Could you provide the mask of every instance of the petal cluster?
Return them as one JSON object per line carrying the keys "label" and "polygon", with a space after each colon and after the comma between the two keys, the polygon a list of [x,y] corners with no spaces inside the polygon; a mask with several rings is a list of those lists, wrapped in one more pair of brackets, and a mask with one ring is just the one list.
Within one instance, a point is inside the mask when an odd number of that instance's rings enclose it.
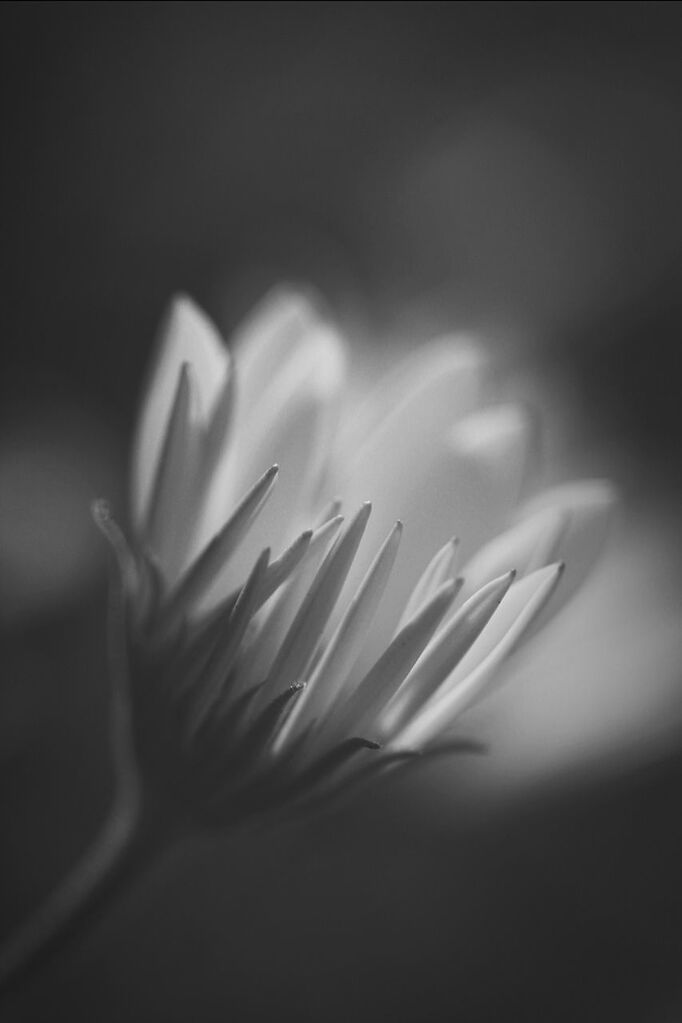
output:
{"label": "petal cluster", "polygon": [[460,713],[495,686],[503,660],[578,587],[602,544],[614,494],[603,481],[580,481],[537,494],[523,505],[523,495],[533,488],[529,417],[517,405],[486,404],[485,358],[467,338],[441,338],[393,370],[364,403],[354,405],[345,388],[346,351],[338,333],[307,295],[282,288],[266,298],[239,332],[229,352],[211,323],[186,297],[174,301],[164,327],[139,419],[131,475],[132,554],[126,579],[139,759],[151,777],[167,779],[197,814],[215,821],[266,807],[304,804],[447,745]]}

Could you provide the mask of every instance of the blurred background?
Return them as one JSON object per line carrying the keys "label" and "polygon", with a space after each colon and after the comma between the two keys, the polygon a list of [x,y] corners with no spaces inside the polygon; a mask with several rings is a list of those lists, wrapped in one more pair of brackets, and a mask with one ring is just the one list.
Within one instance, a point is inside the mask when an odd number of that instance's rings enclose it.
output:
{"label": "blurred background", "polygon": [[511,685],[472,716],[470,729],[491,744],[487,758],[438,765],[321,820],[177,854],[7,1005],[7,1019],[135,1020],[600,1019],[671,1021],[682,1018],[682,889],[680,883],[682,768],[681,589],[680,581],[682,242],[682,14],[677,3],[421,3],[3,3],[0,13],[2,132],[3,371],[0,375],[0,567],[3,934],[49,889],[91,837],[110,796],[102,642],[104,557],[88,516],[91,497],[105,493],[122,510],[128,443],[155,330],[171,293],[189,291],[228,333],[270,285],[282,279],[310,282],[322,292],[355,348],[364,373],[444,330],[473,331],[494,353],[501,385],[536,404],[553,438],[545,443],[550,477],[611,475],[623,493],[623,507],[603,564],[556,630],[539,637],[530,660],[510,667]]}

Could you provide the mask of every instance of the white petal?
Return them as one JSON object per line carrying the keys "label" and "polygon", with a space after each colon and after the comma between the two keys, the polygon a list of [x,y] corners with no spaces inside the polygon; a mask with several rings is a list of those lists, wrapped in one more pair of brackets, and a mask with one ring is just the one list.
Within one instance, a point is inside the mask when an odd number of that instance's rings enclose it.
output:
{"label": "white petal", "polygon": [[451,603],[455,593],[455,584],[453,580],[446,580],[404,625],[352,693],[345,697],[323,724],[323,733],[327,738],[331,735],[341,738],[354,730],[360,735],[366,729],[378,730],[377,716],[401,685],[429,642]]}
{"label": "white petal", "polygon": [[565,604],[581,585],[594,566],[602,550],[607,537],[617,500],[616,490],[609,481],[596,479],[569,482],[542,492],[530,501],[520,512],[522,519],[541,512],[558,511],[563,514],[566,523],[553,554],[554,559],[565,562],[565,571],[561,586],[538,619],[536,626],[544,623],[549,615],[553,615]]}
{"label": "white petal", "polygon": [[216,581],[224,577],[229,561],[270,496],[278,471],[278,466],[271,466],[250,489],[237,506],[223,527],[188,567],[166,607],[164,614],[167,626],[176,623],[178,619],[215,606],[216,601],[212,599]]}
{"label": "white petal", "polygon": [[436,693],[425,706],[391,742],[393,748],[423,748],[451,726],[457,716],[486,690],[500,665],[520,640],[555,588],[564,567],[560,564],[545,567],[517,582],[511,587],[495,613],[479,637]]}
{"label": "white petal", "polygon": [[396,629],[397,633],[415,615],[419,608],[429,600],[445,581],[455,578],[457,551],[459,543],[458,539],[453,537],[439,550],[427,566],[412,592]]}
{"label": "white petal", "polygon": [[145,539],[159,561],[165,583],[174,584],[186,560],[188,543],[192,527],[193,505],[192,500],[204,434],[201,418],[198,412],[198,395],[194,372],[190,364],[184,363],[179,374],[176,391],[164,438],[149,502],[148,520]]}
{"label": "white petal", "polygon": [[320,321],[315,306],[308,295],[288,287],[279,287],[267,294],[237,331],[234,338],[235,359],[238,366],[240,405],[250,413],[256,409],[260,403],[267,400],[267,392],[295,356]]}
{"label": "white petal", "polygon": [[519,578],[534,570],[559,559],[559,544],[567,523],[566,512],[559,507],[549,507],[533,512],[483,546],[463,568],[464,585],[462,589],[462,598],[468,596],[490,580],[508,571],[516,570]]}
{"label": "white petal", "polygon": [[296,709],[299,727],[306,721],[324,715],[338,698],[343,690],[361,649],[365,642],[380,600],[388,584],[402,534],[402,524],[398,522],[394,526],[375,558],[355,595],[345,610],[333,635],[308,680],[306,691]]}
{"label": "white petal", "polygon": [[451,439],[454,448],[470,463],[478,467],[486,489],[486,500],[493,501],[506,512],[515,506],[520,496],[526,473],[530,431],[530,420],[525,410],[519,405],[507,404],[484,409],[464,419],[452,430]]}
{"label": "white petal", "polygon": [[450,406],[443,428],[447,428],[459,417],[473,410],[479,402],[482,371],[486,360],[483,352],[472,339],[461,334],[434,339],[400,360],[395,367],[379,380],[344,420],[340,427],[336,450],[341,464],[353,460],[366,444],[373,444],[375,432],[383,430],[386,422],[394,417],[401,418],[403,405],[413,405],[419,395],[428,395],[443,376],[450,390]]}
{"label": "white petal", "polygon": [[152,370],[139,415],[133,450],[131,489],[132,513],[134,523],[139,530],[145,519],[163,441],[174,398],[179,372],[183,363],[191,364],[198,392],[199,412],[207,425],[227,384],[230,368],[230,358],[215,327],[190,299],[180,295],[172,302],[160,335]]}
{"label": "white petal", "polygon": [[[346,530],[335,543],[317,574],[279,650],[265,684],[271,693],[275,693],[284,686],[305,679],[313,656],[320,643],[326,624],[339,596],[365,530],[371,510],[370,504],[365,504],[352,519]],[[287,740],[298,717],[295,710],[278,739],[278,749]]]}
{"label": "white petal", "polygon": [[240,674],[244,679],[244,688],[262,681],[270,673],[275,655],[290,627],[318,571],[343,520],[340,515],[329,520],[314,531],[303,557],[292,576],[263,610],[257,630],[240,666]]}
{"label": "white petal", "polygon": [[537,632],[566,604],[582,584],[597,560],[606,539],[616,498],[613,485],[603,480],[587,480],[569,483],[541,492],[522,509],[514,526],[483,547],[463,568],[464,583],[463,592],[464,597],[488,580],[507,570],[515,569],[520,577],[552,562],[561,561],[566,565],[562,581],[533,623],[532,632]]}
{"label": "white petal", "polygon": [[454,669],[464,658],[491,619],[513,582],[514,573],[510,572],[484,586],[463,605],[451,620],[441,627],[428,645],[381,717],[383,734],[392,734],[432,696]]}
{"label": "white petal", "polygon": [[[360,493],[375,495],[376,519],[368,529],[368,544],[380,542],[382,528],[386,530],[397,515],[405,524],[405,535],[391,585],[390,596],[376,618],[374,656],[385,646],[434,548],[457,534],[463,550],[471,552],[502,527],[517,502],[523,478],[528,431],[526,418],[520,413],[495,409],[466,420],[451,429],[453,381],[443,375],[434,385],[434,389],[407,408],[405,421],[392,420],[392,428],[375,449],[365,448],[359,465],[337,489],[354,501]],[[355,585],[368,564],[362,551],[350,579]]]}
{"label": "white petal", "polygon": [[338,401],[344,377],[344,349],[339,337],[319,320],[299,339],[292,357],[267,385],[262,398],[249,407],[240,389],[239,362],[237,366],[237,387],[236,410],[231,436],[230,455],[218,468],[211,485],[197,539],[197,546],[204,543],[224,524],[236,495],[243,491],[247,483],[275,461],[280,465],[280,476],[276,493],[261,522],[235,563],[236,579],[242,578],[261,549],[269,544],[276,551],[293,540],[298,532],[310,525],[312,507],[326,462],[331,437],[338,411]]}

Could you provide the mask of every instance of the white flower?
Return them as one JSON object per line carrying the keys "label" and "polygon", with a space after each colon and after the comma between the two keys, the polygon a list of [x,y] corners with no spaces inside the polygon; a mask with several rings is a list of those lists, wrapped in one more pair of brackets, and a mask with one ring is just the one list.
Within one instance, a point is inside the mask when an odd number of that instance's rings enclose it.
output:
{"label": "white flower", "polygon": [[245,324],[228,353],[212,323],[185,297],[172,303],[139,419],[133,457],[131,489],[134,563],[125,575],[132,634],[133,697],[138,757],[150,779],[171,778],[194,815],[218,822],[246,810],[302,802],[442,746],[460,713],[494,688],[500,664],[539,620],[554,612],[582,581],[602,543],[613,496],[608,483],[584,480],[541,493],[517,510],[529,477],[529,421],[517,405],[485,405],[485,358],[470,341],[450,339],[434,342],[394,369],[365,402],[354,407],[344,391],[345,349],[341,338],[305,295],[283,289],[268,297]]}
{"label": "white flower", "polygon": [[57,888],[0,949],[0,987],[33,964],[110,891],[117,873],[131,877],[184,832],[239,823],[259,812],[305,809],[363,780],[430,754],[472,747],[447,737],[462,711],[495,687],[503,659],[577,588],[600,550],[613,495],[606,482],[577,482],[542,493],[515,509],[527,482],[528,422],[522,410],[506,404],[481,408],[485,385],[484,358],[469,342],[436,342],[395,369],[366,402],[355,408],[344,392],[344,345],[305,296],[282,290],[260,305],[228,353],[211,322],[186,299],[175,300],[166,322],[139,421],[132,462],[130,543],[99,501],[94,516],[113,547],[120,575],[114,579],[109,621],[112,680],[111,736],[116,782],[113,806],[97,838]]}

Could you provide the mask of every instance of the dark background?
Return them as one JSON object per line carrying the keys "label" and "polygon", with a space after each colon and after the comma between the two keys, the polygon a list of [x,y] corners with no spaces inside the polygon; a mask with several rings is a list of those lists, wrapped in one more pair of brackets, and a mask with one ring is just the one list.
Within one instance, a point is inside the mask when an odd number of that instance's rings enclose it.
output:
{"label": "dark background", "polygon": [[[506,368],[536,371],[571,408],[571,442],[589,464],[616,477],[626,491],[678,509],[680,470],[682,71],[679,59],[682,19],[677,4],[257,3],[5,3],[0,10],[2,103],[2,373],[0,377],[3,654],[3,897],[7,930],[60,875],[91,834],[109,794],[101,643],[102,565],[86,518],[89,495],[105,491],[121,504],[126,447],[155,328],[171,292],[186,289],[228,330],[269,285],[280,278],[313,281],[362,352],[416,343],[444,326],[483,330]],[[8,1019],[186,1020],[509,1019],[677,1020],[681,1014],[680,757],[669,749],[635,772],[625,768],[597,784],[580,781],[487,813],[453,794],[453,813],[444,818],[417,808],[425,776],[327,818],[177,856],[5,1007]]]}

